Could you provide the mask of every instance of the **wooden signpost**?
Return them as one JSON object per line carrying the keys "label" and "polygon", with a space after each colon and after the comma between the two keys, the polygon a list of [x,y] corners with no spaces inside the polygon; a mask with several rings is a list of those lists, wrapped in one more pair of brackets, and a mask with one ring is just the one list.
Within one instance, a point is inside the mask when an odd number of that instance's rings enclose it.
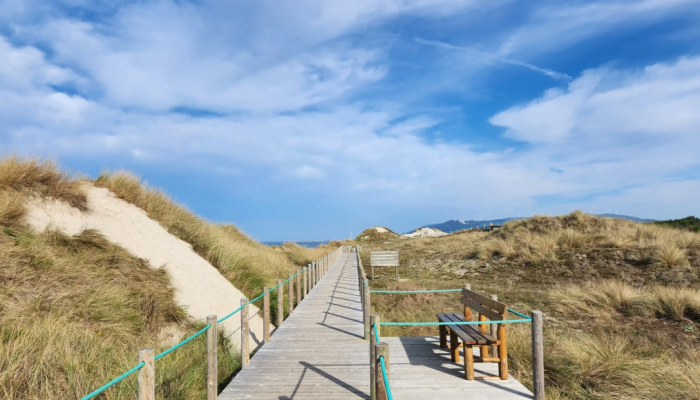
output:
{"label": "wooden signpost", "polygon": [[395,267],[395,276],[397,281],[399,281],[398,266],[399,268],[399,255],[398,251],[371,251],[370,255],[371,277],[373,281],[375,279],[374,270],[375,267]]}

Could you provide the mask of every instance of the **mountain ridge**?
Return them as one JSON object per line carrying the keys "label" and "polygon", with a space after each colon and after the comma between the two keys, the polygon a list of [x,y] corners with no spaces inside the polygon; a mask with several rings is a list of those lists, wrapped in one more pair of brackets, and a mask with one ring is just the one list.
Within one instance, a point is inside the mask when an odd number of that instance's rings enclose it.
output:
{"label": "mountain ridge", "polygon": [[[449,233],[466,229],[481,227],[491,225],[489,224],[497,225],[501,225],[509,221],[527,218],[529,217],[509,217],[505,218],[484,220],[450,220],[440,223],[425,225],[421,226],[421,228],[431,228],[440,230],[444,232]],[[657,221],[653,219],[648,219],[631,216],[605,213],[607,214],[592,214],[599,217],[618,218],[644,223]]]}

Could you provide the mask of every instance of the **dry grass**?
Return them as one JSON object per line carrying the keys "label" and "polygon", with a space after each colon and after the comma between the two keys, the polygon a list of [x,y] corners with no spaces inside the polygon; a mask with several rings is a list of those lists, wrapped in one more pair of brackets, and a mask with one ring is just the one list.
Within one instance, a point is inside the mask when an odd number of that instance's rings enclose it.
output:
{"label": "dry grass", "polygon": [[65,172],[60,171],[55,162],[48,160],[43,161],[37,158],[21,158],[14,155],[0,159],[0,191],[6,192],[10,190],[38,196],[42,198],[50,197],[61,200],[82,211],[87,211],[87,198],[85,194],[80,188],[80,182],[76,180],[71,180]]}
{"label": "dry grass", "polygon": [[[502,230],[489,233],[472,232],[444,237],[396,241],[382,244],[380,250],[400,250],[400,276],[409,280],[401,283],[383,279],[371,282],[372,289],[412,290],[426,288],[457,288],[468,281],[479,292],[499,295],[499,299],[518,311],[541,309],[545,314],[545,344],[546,394],[548,399],[651,399],[669,398],[700,399],[700,335],[700,282],[697,277],[700,264],[698,254],[700,235],[659,226],[592,216],[577,212],[561,217],[542,217],[507,223]],[[460,312],[459,294],[450,293],[402,295],[376,294],[372,295],[372,309],[386,321],[433,321],[437,312]],[[531,383],[529,325],[508,325],[510,372],[528,387]],[[437,335],[437,327],[382,327],[383,334],[389,336],[418,336]],[[364,264],[368,265],[368,254],[362,254]]]}
{"label": "dry grass", "polygon": [[[185,315],[173,302],[173,291],[164,270],[151,269],[145,261],[132,256],[94,231],[85,231],[73,237],[52,230],[36,235],[21,226],[5,227],[0,237],[0,341],[0,397],[18,399],[78,398],[95,389],[135,364],[137,349],[152,346],[161,351],[168,344],[158,342],[159,333],[167,327],[176,327],[183,334],[193,332],[196,326],[187,323]],[[159,378],[170,383],[159,387],[159,394],[164,398],[190,399],[203,397],[205,389],[203,368],[205,343],[196,343],[181,350],[178,356],[158,362]],[[220,343],[222,380],[232,373],[238,365],[225,340]],[[133,398],[136,384],[131,380],[108,392],[105,399]],[[183,382],[176,380],[181,376],[190,377]]]}
{"label": "dry grass", "polygon": [[149,188],[131,173],[122,172],[104,173],[95,181],[95,185],[107,188],[119,197],[145,210],[151,218],[157,221],[171,233],[192,245],[194,250],[213,265],[239,289],[249,296],[260,295],[263,286],[273,285],[276,280],[296,271],[298,267],[305,265],[319,256],[319,250],[296,248],[286,245],[286,250],[276,251],[249,238],[234,226],[210,223],[196,216],[184,207],[175,203],[171,198],[161,191]]}
{"label": "dry grass", "polygon": [[324,256],[339,246],[335,246],[332,250],[329,250],[329,246],[321,246],[313,248],[307,248],[291,242],[288,242],[276,249],[280,251],[287,256],[286,257],[292,261],[292,263],[298,266],[306,266]]}
{"label": "dry grass", "polygon": [[[78,181],[59,171],[52,162],[8,157],[0,161],[0,398],[31,399],[79,398],[135,365],[138,348],[154,347],[158,353],[168,347],[181,336],[190,335],[201,327],[199,323],[190,323],[174,302],[172,289],[164,270],[151,269],[145,261],[134,257],[96,232],[88,229],[73,237],[51,229],[36,235],[23,221],[28,199],[51,197],[65,201],[82,210],[87,210],[86,198]],[[158,362],[157,393],[160,398],[177,399],[204,398],[206,342],[198,339]],[[224,383],[238,367],[239,361],[222,334],[219,344],[219,381]],[[107,399],[133,398],[136,392],[136,377],[132,376],[99,397]]]}
{"label": "dry grass", "polygon": [[26,208],[23,201],[23,196],[16,192],[7,190],[4,191],[0,190],[0,225],[5,226],[11,226],[20,223],[26,212]]}

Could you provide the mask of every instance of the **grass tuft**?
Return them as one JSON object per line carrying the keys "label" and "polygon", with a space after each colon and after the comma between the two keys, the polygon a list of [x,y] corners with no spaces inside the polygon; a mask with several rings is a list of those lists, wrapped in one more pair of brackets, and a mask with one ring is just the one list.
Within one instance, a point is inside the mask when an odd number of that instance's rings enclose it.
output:
{"label": "grass tuft", "polygon": [[80,182],[76,180],[71,180],[65,172],[60,171],[54,161],[48,160],[43,161],[38,158],[21,158],[17,156],[9,156],[0,160],[0,191],[11,189],[17,192],[23,192],[43,198],[50,197],[61,200],[82,211],[87,211],[87,197],[80,187]]}

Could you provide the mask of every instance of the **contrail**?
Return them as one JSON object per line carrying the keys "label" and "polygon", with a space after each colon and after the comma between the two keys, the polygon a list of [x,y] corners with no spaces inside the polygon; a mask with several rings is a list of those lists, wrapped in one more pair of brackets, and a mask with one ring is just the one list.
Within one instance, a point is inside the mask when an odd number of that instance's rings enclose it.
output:
{"label": "contrail", "polygon": [[536,72],[538,72],[557,80],[571,80],[571,77],[566,74],[546,69],[527,63],[520,61],[497,56],[492,54],[466,47],[461,47],[438,41],[428,40],[418,38],[414,38],[414,41],[421,44],[465,52],[476,54],[489,59],[499,62],[524,67]]}

